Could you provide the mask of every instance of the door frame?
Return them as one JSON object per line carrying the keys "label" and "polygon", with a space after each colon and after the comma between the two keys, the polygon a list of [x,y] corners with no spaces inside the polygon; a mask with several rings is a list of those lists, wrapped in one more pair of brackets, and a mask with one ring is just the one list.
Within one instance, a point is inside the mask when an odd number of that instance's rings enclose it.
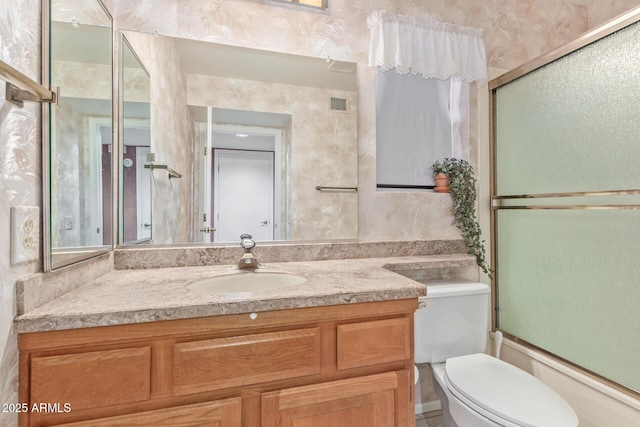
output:
{"label": "door frame", "polygon": [[[275,128],[246,125],[212,123],[210,131],[211,137],[215,132],[226,133],[245,133],[258,136],[270,136],[274,138],[274,177],[273,200],[273,240],[285,240],[286,225],[282,223],[283,213],[283,197],[284,193],[283,188],[282,172],[283,164],[282,128]],[[211,147],[211,154],[214,148],[214,143]],[[270,151],[268,150],[253,150],[256,151]],[[213,173],[212,164],[210,169]],[[213,187],[211,193],[213,197]]]}
{"label": "door frame", "polygon": [[[89,116],[88,120],[89,148],[88,146],[89,165],[88,183],[91,190],[88,194],[93,194],[90,209],[90,217],[89,232],[87,235],[91,240],[85,243],[90,246],[102,246],[104,241],[103,193],[102,174],[102,145],[113,145],[111,140],[107,144],[103,144],[101,132],[101,127],[106,127],[111,128],[113,137],[113,126],[111,118],[99,116]],[[111,169],[111,175],[113,172],[113,165]]]}

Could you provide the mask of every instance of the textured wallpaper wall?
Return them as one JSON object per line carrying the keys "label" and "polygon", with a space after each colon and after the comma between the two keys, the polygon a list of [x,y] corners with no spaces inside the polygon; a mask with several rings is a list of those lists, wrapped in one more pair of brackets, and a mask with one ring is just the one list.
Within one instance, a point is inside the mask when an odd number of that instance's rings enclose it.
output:
{"label": "textured wallpaper wall", "polygon": [[[446,215],[448,204],[444,198],[434,194],[375,193],[375,133],[374,72],[366,67],[368,36],[365,19],[371,11],[379,9],[422,16],[427,14],[444,21],[484,28],[490,66],[508,69],[568,41],[587,29],[601,23],[638,4],[638,0],[579,0],[584,6],[549,0],[332,0],[330,13],[311,13],[258,0],[107,0],[106,5],[116,9],[119,27],[233,44],[358,62],[359,97],[358,138],[360,239],[436,238],[457,236]],[[9,247],[10,206],[41,205],[41,170],[40,107],[32,103],[20,110],[1,98],[0,103],[0,237],[0,288],[0,402],[17,402],[17,343],[11,327],[15,311],[15,281],[17,277],[40,270],[41,261],[11,267]],[[40,0],[0,0],[0,59],[36,79],[39,75],[40,47]],[[14,414],[0,413],[0,425],[9,427],[18,424]]]}
{"label": "textured wallpaper wall", "polygon": [[634,7],[640,6],[640,1],[636,0],[610,0],[606,1],[590,0],[584,0],[580,2],[586,6],[588,11],[588,22],[589,28],[594,28]]}
{"label": "textured wallpaper wall", "polygon": [[[12,323],[16,313],[15,292],[15,281],[19,276],[38,271],[41,267],[40,261],[13,266],[10,263],[10,206],[41,206],[41,142],[39,126],[40,108],[37,104],[27,103],[24,108],[18,108],[4,99],[4,82],[0,101],[0,237],[0,312],[0,402],[17,402],[17,336],[12,330]],[[33,79],[39,79],[40,71],[40,0],[0,0],[0,59]],[[15,421],[15,415],[0,412],[0,426],[12,426]]]}

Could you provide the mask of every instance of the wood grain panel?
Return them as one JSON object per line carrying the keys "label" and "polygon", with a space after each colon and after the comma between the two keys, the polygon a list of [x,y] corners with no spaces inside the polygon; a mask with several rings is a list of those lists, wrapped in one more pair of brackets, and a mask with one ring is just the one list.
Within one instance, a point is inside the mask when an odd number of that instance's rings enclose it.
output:
{"label": "wood grain panel", "polygon": [[174,394],[181,395],[259,383],[269,381],[315,374],[320,372],[321,364],[321,340],[320,327],[207,340],[175,344],[174,349]]}
{"label": "wood grain panel", "polygon": [[368,393],[373,390],[377,391],[386,390],[394,390],[398,387],[397,372],[387,372],[385,373],[334,381],[282,390],[274,393],[279,396],[279,409],[287,409],[316,403],[329,402],[338,399],[348,398]]}
{"label": "wood grain panel", "polygon": [[410,330],[410,318],[404,317],[393,319],[338,325],[337,330],[337,366],[340,370],[408,359],[411,355]]}
{"label": "wood grain panel", "polygon": [[397,425],[396,395],[398,387],[397,374],[393,372],[380,374],[282,390],[263,394],[262,403],[262,427],[301,427],[324,426],[375,427],[392,427]]}
{"label": "wood grain panel", "polygon": [[88,408],[101,407],[146,400],[150,397],[151,355],[150,347],[122,349],[91,352],[57,356],[33,357],[31,365],[30,402],[70,403],[72,411]]}
{"label": "wood grain panel", "polygon": [[241,427],[241,398],[230,399],[176,407],[133,414],[58,425],[56,427],[112,427],[116,426],[137,427],[159,426],[170,427]]}
{"label": "wood grain panel", "polygon": [[292,409],[281,412],[280,425],[284,427],[308,427],[331,426],[366,427],[395,427],[395,393],[391,390],[381,392],[371,393],[364,396],[360,396]]}
{"label": "wood grain panel", "polygon": [[124,344],[128,342],[135,343],[146,340],[184,336],[192,337],[201,334],[221,333],[238,335],[250,328],[275,328],[290,325],[344,320],[375,316],[379,317],[412,313],[417,309],[417,298],[409,299],[329,306],[259,312],[257,319],[251,319],[249,313],[225,315],[186,319],[148,322],[144,323],[82,328],[78,329],[27,333],[20,333],[18,342],[20,351],[55,349],[75,347],[84,347],[86,343],[97,342],[104,346],[113,343]]}

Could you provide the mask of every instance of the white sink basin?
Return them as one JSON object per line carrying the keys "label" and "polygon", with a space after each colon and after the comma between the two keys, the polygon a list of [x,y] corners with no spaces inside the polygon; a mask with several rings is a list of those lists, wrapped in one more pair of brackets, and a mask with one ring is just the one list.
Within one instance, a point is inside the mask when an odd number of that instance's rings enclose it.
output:
{"label": "white sink basin", "polygon": [[210,278],[196,282],[187,286],[190,290],[201,293],[217,293],[240,292],[258,292],[278,289],[295,285],[305,282],[307,280],[305,277],[291,274],[271,272],[239,272],[237,273],[229,274]]}

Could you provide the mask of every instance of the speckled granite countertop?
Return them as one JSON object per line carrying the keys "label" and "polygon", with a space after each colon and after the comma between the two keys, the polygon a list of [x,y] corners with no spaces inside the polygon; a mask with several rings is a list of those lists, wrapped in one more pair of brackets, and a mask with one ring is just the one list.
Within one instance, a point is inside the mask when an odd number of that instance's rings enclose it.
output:
{"label": "speckled granite countertop", "polygon": [[413,270],[436,264],[440,267],[446,263],[457,264],[454,256],[441,255],[437,256],[352,259],[321,261],[270,263],[263,265],[256,274],[264,272],[280,272],[305,276],[307,280],[301,284],[270,291],[204,294],[190,290],[189,285],[200,280],[237,271],[236,266],[226,265],[112,271],[86,284],[16,318],[15,323],[17,331],[21,333],[145,322],[307,307],[414,298],[425,295],[426,287],[418,282],[392,271]]}

